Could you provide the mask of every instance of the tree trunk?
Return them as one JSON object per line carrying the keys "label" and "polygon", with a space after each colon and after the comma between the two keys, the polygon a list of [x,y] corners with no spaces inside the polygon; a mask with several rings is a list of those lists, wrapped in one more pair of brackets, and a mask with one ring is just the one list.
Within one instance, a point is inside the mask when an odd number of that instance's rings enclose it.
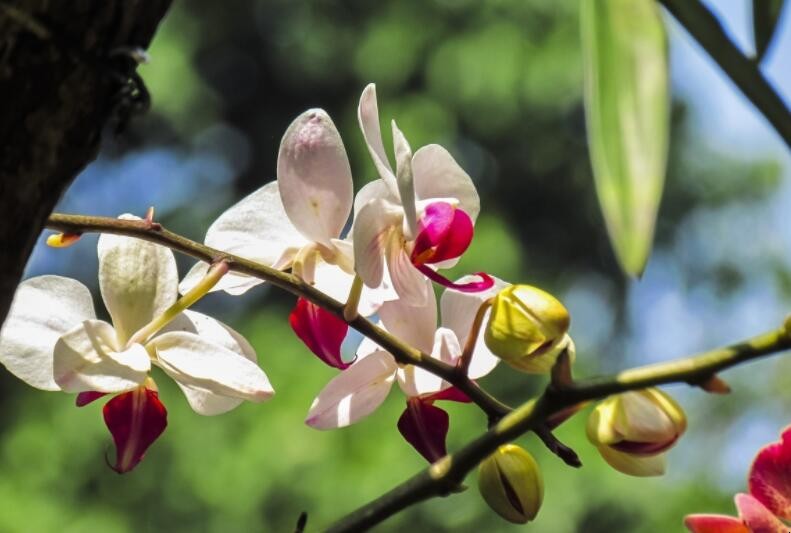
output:
{"label": "tree trunk", "polygon": [[102,131],[119,110],[119,94],[134,71],[135,63],[118,51],[147,46],[172,0],[77,0],[58,2],[47,0],[0,0],[0,157],[0,323],[4,320],[28,258],[45,221],[66,188],[80,171],[97,156]]}

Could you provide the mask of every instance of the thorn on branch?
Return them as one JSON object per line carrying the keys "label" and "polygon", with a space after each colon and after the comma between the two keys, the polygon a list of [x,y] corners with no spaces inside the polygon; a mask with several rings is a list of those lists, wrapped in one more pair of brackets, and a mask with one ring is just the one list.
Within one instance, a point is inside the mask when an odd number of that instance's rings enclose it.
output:
{"label": "thorn on branch", "polygon": [[728,383],[715,374],[714,374],[698,382],[689,383],[694,386],[697,386],[706,392],[714,394],[727,394],[731,392],[731,389]]}
{"label": "thorn on branch", "polygon": [[534,430],[535,433],[552,453],[556,455],[568,465],[575,468],[580,468],[582,463],[575,451],[558,440],[546,425],[541,425]]}
{"label": "thorn on branch", "polygon": [[302,511],[298,518],[294,533],[303,533],[306,526],[308,517],[307,512]]}
{"label": "thorn on branch", "polygon": [[160,231],[163,229],[161,224],[154,221],[155,208],[150,205],[143,220],[146,230],[155,231]]}

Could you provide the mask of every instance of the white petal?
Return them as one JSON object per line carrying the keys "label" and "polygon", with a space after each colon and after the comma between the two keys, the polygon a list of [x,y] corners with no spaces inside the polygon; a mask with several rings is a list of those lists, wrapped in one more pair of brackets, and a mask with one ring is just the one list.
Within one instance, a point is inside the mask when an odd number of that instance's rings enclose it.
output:
{"label": "white petal", "polygon": [[[282,203],[277,181],[272,181],[242,199],[219,216],[208,229],[204,242],[208,246],[277,268],[287,268],[293,255],[308,242],[289,220]],[[232,294],[239,294],[262,282],[258,279],[229,272],[213,290],[225,290]],[[200,267],[196,265],[180,285],[179,289],[182,293],[186,292],[200,280],[208,267],[205,263],[199,263]]]}
{"label": "white petal", "polygon": [[454,198],[458,200],[462,209],[475,221],[480,210],[480,200],[476,189],[470,177],[458,164],[446,149],[439,145],[433,144],[419,148],[412,159],[412,168],[417,199],[424,200],[435,198]]}
{"label": "white petal", "polygon": [[334,124],[326,112],[320,109],[312,109],[303,113],[291,123],[281,142],[277,166],[277,178],[284,207],[292,223],[310,240],[330,246],[330,239],[338,237],[346,223],[353,204],[353,186],[350,166],[342,140]]}
{"label": "white petal", "polygon": [[427,296],[421,306],[412,306],[403,299],[387,302],[380,307],[379,313],[382,323],[388,331],[405,342],[426,353],[431,352],[437,327],[437,314],[436,303],[430,281],[424,278],[419,281]]}
{"label": "white petal", "polygon": [[[404,393],[410,396],[416,396],[438,392],[450,386],[450,384],[434,374],[423,369],[411,365],[399,369],[398,375],[399,383]],[[431,357],[451,365],[455,364],[461,354],[462,349],[455,334],[447,328],[439,328],[435,333],[433,346],[431,350]]]}
{"label": "white petal", "polygon": [[387,247],[387,262],[388,270],[394,289],[405,304],[415,306],[424,306],[429,298],[427,287],[431,290],[430,285],[426,283],[426,277],[413,265],[404,245],[403,238],[400,232],[393,232]]}
{"label": "white petal", "polygon": [[391,355],[382,351],[378,351],[359,360],[330,381],[314,400],[306,419],[306,424],[317,429],[329,429],[345,427],[372,413],[385,399],[392,385],[397,366]]}
{"label": "white petal", "polygon": [[[484,291],[472,293],[467,293],[451,289],[444,290],[441,297],[440,302],[442,325],[449,328],[455,332],[461,344],[465,343],[477,312],[481,304],[486,300],[492,297],[511,284],[493,276],[494,286]],[[461,284],[479,280],[478,276],[469,275],[460,278],[455,282]]]}
{"label": "white petal", "polygon": [[413,180],[413,174],[411,162],[412,156],[412,151],[404,135],[393,120],[392,123],[392,130],[397,169],[396,174],[400,199],[405,215],[405,234],[408,240],[413,240],[417,233],[417,222],[415,188]]}
{"label": "white petal", "polygon": [[[347,273],[337,266],[321,261],[316,266],[314,274],[314,286],[322,292],[340,302],[345,302],[348,298],[355,275]],[[397,294],[385,282],[378,288],[363,287],[357,311],[361,315],[366,317],[375,314],[383,303],[390,300],[397,299]]]}
{"label": "white petal", "polygon": [[24,280],[17,289],[6,320],[0,331],[0,361],[10,372],[30,385],[45,390],[60,390],[53,377],[53,351],[59,337],[85,320],[96,318],[92,298],[89,290],[78,281],[64,277],[47,275]]}
{"label": "white petal", "polygon": [[138,386],[144,381],[150,370],[150,360],[147,350],[141,345],[136,343],[126,349],[120,344],[117,333],[110,324],[97,320],[87,320],[62,335],[55,345],[53,360],[54,379],[63,391],[70,392],[93,391],[111,393],[129,390]]}
{"label": "white petal", "polygon": [[377,179],[365,184],[357,193],[354,202],[354,212],[355,220],[361,208],[366,205],[369,201],[376,199],[382,199],[396,205],[400,204],[399,196],[392,191],[382,179]]}
{"label": "white petal", "polygon": [[[170,307],[177,300],[178,271],[172,251],[165,247],[139,239],[111,234],[102,234],[98,241],[99,277],[100,289],[105,305],[111,316],[113,324],[119,336],[119,342],[124,343],[139,329]],[[121,219],[140,220],[131,215],[121,215]]]}
{"label": "white petal", "polygon": [[[494,296],[501,290],[511,284],[493,276],[495,283],[490,289],[476,293],[466,293],[450,289],[446,289],[442,294],[440,302],[442,325],[454,331],[462,347],[466,344],[474,319],[479,307],[485,300]],[[479,333],[470,363],[468,375],[471,379],[477,379],[488,374],[496,367],[500,360],[488,348],[485,343],[483,332],[479,330]],[[465,276],[457,280],[457,284],[476,280],[478,276]],[[481,326],[481,330],[488,321],[489,312],[487,312]]]}
{"label": "white petal", "polygon": [[356,271],[368,287],[378,287],[382,284],[384,277],[384,260],[385,250],[391,235],[401,224],[402,216],[401,211],[385,200],[381,199],[376,199],[371,201],[360,210],[353,227],[353,235],[355,266]]}
{"label": "white petal", "polygon": [[358,120],[369,152],[379,175],[391,192],[396,193],[397,189],[396,181],[390,164],[387,158],[382,141],[375,85],[370,83],[362,93],[358,107]]}
{"label": "white petal", "polygon": [[148,345],[155,350],[157,358],[154,362],[177,382],[221,395],[257,402],[269,399],[274,393],[267,377],[257,364],[246,357],[208,339],[188,332],[168,332],[154,338]]}
{"label": "white petal", "polygon": [[[255,351],[248,341],[232,328],[213,318],[198,312],[186,310],[163,329],[161,334],[171,331],[183,331],[196,334],[203,337],[248,359],[254,363],[258,363]],[[242,399],[220,395],[206,389],[176,381],[177,385],[181,388],[193,410],[199,414],[208,416],[220,414],[230,411],[242,403]]]}

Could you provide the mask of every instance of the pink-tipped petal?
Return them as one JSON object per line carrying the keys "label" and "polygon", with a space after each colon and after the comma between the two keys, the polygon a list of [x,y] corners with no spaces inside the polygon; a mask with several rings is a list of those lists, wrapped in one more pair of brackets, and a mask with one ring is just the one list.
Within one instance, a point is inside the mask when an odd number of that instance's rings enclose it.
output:
{"label": "pink-tipped petal", "polygon": [[411,258],[415,265],[432,264],[456,258],[462,255],[469,245],[473,237],[474,230],[472,221],[468,214],[446,202],[433,202],[426,207],[423,215],[418,222],[418,232]]}
{"label": "pink-tipped petal", "polygon": [[768,509],[756,498],[748,494],[737,494],[734,499],[741,519],[746,525],[751,533],[788,533],[789,529]]}
{"label": "pink-tipped petal", "polygon": [[433,405],[418,398],[410,398],[407,402],[407,406],[400,418],[397,425],[400,433],[410,445],[427,460],[432,463],[447,454],[446,445],[446,439],[449,427],[449,417],[445,411]]}
{"label": "pink-tipped petal", "polygon": [[693,514],[685,517],[684,522],[685,527],[693,533],[750,533],[749,528],[738,518],[724,515],[702,514]]}
{"label": "pink-tipped petal", "polygon": [[348,326],[345,322],[328,311],[303,298],[298,298],[297,303],[289,317],[290,324],[295,333],[316,356],[328,365],[342,370],[348,368],[351,364],[343,361],[341,357],[341,345],[348,331]]}
{"label": "pink-tipped petal", "polygon": [[78,407],[82,407],[89,404],[98,399],[106,395],[107,393],[100,392],[96,391],[86,391],[78,394],[75,400],[75,405]]}
{"label": "pink-tipped petal", "polygon": [[791,427],[784,429],[780,442],[773,443],[761,449],[758,453],[754,461],[750,472],[748,484],[750,493],[773,513],[780,518],[791,520]]}
{"label": "pink-tipped petal", "polygon": [[462,284],[455,283],[446,278],[435,271],[427,265],[421,265],[416,268],[427,277],[436,283],[444,287],[464,292],[479,292],[487,290],[495,284],[494,278],[483,272],[478,272],[475,275],[482,279],[479,281],[462,283]]}
{"label": "pink-tipped petal", "polygon": [[422,401],[429,403],[442,400],[463,403],[471,403],[472,401],[464,392],[454,386],[452,386],[441,391],[422,397]]}
{"label": "pink-tipped petal", "polygon": [[329,246],[331,238],[337,238],[346,223],[353,204],[353,185],[350,165],[341,137],[329,115],[321,109],[309,109],[293,121],[282,138],[277,165],[277,179],[284,209],[293,225],[308,239]]}
{"label": "pink-tipped petal", "polygon": [[103,411],[105,422],[113,437],[116,449],[116,463],[110,467],[120,474],[130,471],[142,460],[147,449],[161,434],[167,426],[167,412],[164,406],[159,400],[157,392],[144,387],[140,387],[136,389],[116,396],[105,405]]}

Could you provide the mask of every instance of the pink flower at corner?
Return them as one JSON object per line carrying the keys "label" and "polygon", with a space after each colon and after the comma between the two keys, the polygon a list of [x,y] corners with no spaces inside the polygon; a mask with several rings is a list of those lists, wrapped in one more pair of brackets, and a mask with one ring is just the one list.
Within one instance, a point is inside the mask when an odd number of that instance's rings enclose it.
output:
{"label": "pink flower at corner", "polygon": [[783,431],[780,441],[766,446],[758,452],[751,468],[748,480],[749,494],[740,493],[735,496],[735,503],[739,514],[738,518],[724,515],[704,514],[695,514],[685,517],[684,524],[692,533],[789,533],[791,526],[786,525],[782,520],[791,520],[791,425]]}

